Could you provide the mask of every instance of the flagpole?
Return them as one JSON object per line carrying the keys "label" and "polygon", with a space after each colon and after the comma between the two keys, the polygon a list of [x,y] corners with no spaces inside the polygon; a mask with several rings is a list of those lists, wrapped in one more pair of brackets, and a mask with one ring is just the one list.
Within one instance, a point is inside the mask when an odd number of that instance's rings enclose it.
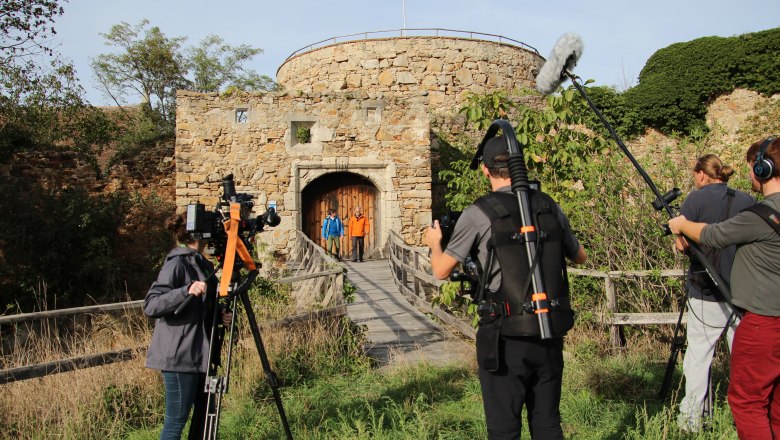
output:
{"label": "flagpole", "polygon": [[402,0],[403,21],[403,26],[401,34],[401,36],[404,36],[404,31],[406,28],[406,21],[405,4],[405,0]]}

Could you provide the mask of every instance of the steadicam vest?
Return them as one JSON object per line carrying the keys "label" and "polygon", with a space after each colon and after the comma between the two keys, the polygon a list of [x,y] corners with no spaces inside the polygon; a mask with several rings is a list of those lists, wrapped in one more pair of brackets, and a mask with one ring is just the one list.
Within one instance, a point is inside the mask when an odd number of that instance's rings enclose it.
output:
{"label": "steadicam vest", "polygon": [[[486,299],[499,305],[502,313],[501,334],[507,336],[540,336],[538,320],[532,309],[530,299],[533,290],[530,280],[531,274],[525,242],[517,238],[521,225],[519,208],[516,195],[511,193],[492,192],[474,202],[491,221],[491,236],[488,246],[500,264],[502,279],[499,289],[495,292],[488,291]],[[564,231],[553,208],[556,204],[548,195],[539,191],[529,190],[529,197],[534,225],[539,233],[536,264],[540,266],[546,293],[552,304],[549,312],[554,336],[564,336],[574,323],[574,313],[571,309],[563,243]],[[480,262],[483,268],[487,267],[487,262]]]}

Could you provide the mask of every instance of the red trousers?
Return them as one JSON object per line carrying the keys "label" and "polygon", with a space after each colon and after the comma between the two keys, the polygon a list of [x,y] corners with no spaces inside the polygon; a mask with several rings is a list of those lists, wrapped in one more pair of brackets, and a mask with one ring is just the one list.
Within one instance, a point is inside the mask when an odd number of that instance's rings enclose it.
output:
{"label": "red trousers", "polygon": [[746,312],[735,333],[731,355],[730,382],[728,392],[728,400],[740,440],[771,440],[780,438],[780,317],[765,316]]}

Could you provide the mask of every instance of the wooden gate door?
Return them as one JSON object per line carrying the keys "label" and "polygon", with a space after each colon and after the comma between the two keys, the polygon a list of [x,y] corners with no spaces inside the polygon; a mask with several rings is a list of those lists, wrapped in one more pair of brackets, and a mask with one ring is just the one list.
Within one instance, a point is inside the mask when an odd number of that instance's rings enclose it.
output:
{"label": "wooden gate door", "polygon": [[354,214],[355,207],[360,206],[364,216],[368,217],[369,231],[364,240],[364,253],[367,257],[375,247],[376,243],[379,213],[376,187],[363,177],[349,173],[333,173],[317,179],[308,185],[302,194],[303,210],[303,232],[313,241],[325,247],[325,243],[321,238],[321,227],[329,209],[336,209],[344,225],[344,236],[341,241],[340,252],[342,259],[351,259],[352,245],[348,226],[350,217]]}

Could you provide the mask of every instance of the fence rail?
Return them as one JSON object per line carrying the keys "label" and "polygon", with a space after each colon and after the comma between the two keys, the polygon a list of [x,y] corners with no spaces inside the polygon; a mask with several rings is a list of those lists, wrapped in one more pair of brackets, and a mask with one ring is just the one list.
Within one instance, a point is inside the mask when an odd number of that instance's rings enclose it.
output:
{"label": "fence rail", "polygon": [[[321,247],[313,243],[301,232],[297,230],[297,239],[288,261],[294,268],[294,275],[273,280],[277,284],[293,284],[298,304],[316,305],[322,309],[302,313],[270,322],[261,323],[262,327],[288,326],[295,323],[345,315],[347,310],[343,300],[343,286],[346,269],[327,255]],[[137,355],[144,352],[146,347],[135,347],[86,355],[49,362],[0,370],[0,384],[44,376],[131,360]],[[0,317],[0,326],[14,325],[26,322],[61,318],[71,316],[97,314],[121,310],[128,312],[142,308],[144,300],[133,301],[11,315]]]}
{"label": "fence rail", "polygon": [[[430,273],[430,260],[426,249],[408,246],[398,234],[391,232],[389,241],[390,251],[390,265],[394,276],[394,280],[399,289],[409,300],[427,313],[432,313],[447,324],[473,339],[476,333],[470,325],[432,304],[426,299],[427,295],[438,289],[445,282],[435,279]],[[613,347],[621,347],[624,343],[620,327],[627,325],[676,324],[679,313],[619,313],[617,306],[617,296],[614,281],[619,278],[644,277],[682,277],[686,273],[681,269],[672,269],[657,271],[599,271],[586,269],[568,268],[569,275],[603,278],[606,303],[606,312],[597,315],[600,322],[610,327],[610,341]],[[683,323],[687,316],[683,314]]]}

